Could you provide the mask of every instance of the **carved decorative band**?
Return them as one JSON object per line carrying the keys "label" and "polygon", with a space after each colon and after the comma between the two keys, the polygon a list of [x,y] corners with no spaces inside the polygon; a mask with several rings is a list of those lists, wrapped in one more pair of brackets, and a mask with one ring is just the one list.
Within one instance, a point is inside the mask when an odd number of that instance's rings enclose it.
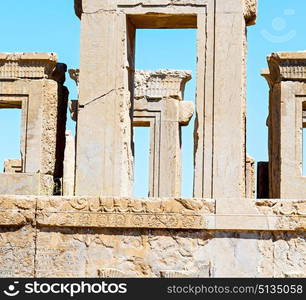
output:
{"label": "carved decorative band", "polygon": [[[225,199],[226,201],[207,199],[200,199],[150,198],[146,199],[128,198],[113,198],[51,197],[16,196],[1,196],[0,201],[0,227],[31,225],[42,227],[101,228],[121,228],[176,229],[204,230],[221,231],[306,231],[306,200],[266,200],[256,201],[241,199],[249,202],[244,203],[251,213],[235,212],[235,199]],[[229,201],[233,201],[230,206]]]}
{"label": "carved decorative band", "polygon": [[58,213],[39,213],[37,217],[37,224],[41,226],[66,227],[82,227],[105,228],[147,228],[156,229],[160,228],[175,229],[203,229],[207,228],[207,222],[203,216],[197,215],[167,214],[152,214],[130,213],[121,214],[119,213],[113,213],[73,212],[62,212]]}
{"label": "carved decorative band", "polygon": [[10,61],[0,62],[0,78],[49,78],[54,70],[55,64],[43,61],[30,61],[26,62]]}
{"label": "carved decorative band", "polygon": [[302,63],[304,64],[299,64],[287,66],[281,66],[280,69],[280,73],[282,78],[285,79],[306,80],[306,62]]}

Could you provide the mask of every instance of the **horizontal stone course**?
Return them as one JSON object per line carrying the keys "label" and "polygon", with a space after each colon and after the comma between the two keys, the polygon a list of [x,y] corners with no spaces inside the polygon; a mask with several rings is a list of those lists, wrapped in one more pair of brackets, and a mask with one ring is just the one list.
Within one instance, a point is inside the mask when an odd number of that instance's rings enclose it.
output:
{"label": "horizontal stone course", "polygon": [[[18,226],[30,223],[40,226],[55,227],[90,228],[134,228],[165,229],[209,230],[224,231],[303,231],[306,227],[306,200],[270,200],[220,199],[215,200],[211,199],[153,198],[144,199],[138,198],[61,197],[50,197],[40,196],[33,198],[25,196],[0,196],[0,226],[13,225]],[[241,208],[237,210],[237,203],[241,202]]]}

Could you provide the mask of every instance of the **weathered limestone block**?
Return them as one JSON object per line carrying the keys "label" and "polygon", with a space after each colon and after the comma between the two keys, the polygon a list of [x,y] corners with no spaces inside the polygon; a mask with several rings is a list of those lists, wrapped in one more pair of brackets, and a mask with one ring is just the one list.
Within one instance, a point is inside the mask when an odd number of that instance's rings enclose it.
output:
{"label": "weathered limestone block", "polygon": [[304,231],[306,227],[305,200],[249,200],[242,201],[242,199],[232,199],[228,200],[224,199],[216,199],[216,220],[215,227],[219,230],[228,230],[236,228],[242,230],[257,230],[264,231],[266,227],[271,231]]}
{"label": "weathered limestone block", "polygon": [[0,226],[20,226],[29,224],[34,223],[35,216],[35,212],[36,200],[33,196],[0,196]]}
{"label": "weathered limestone block", "polygon": [[274,53],[268,57],[269,73],[265,72],[262,74],[267,80],[270,88],[269,99],[269,116],[268,120],[269,132],[269,170],[270,198],[277,198],[292,199],[305,198],[306,194],[306,178],[302,176],[302,165],[303,157],[302,153],[303,143],[303,138],[302,131],[305,126],[304,117],[306,98],[306,87],[305,83],[306,75],[306,52],[294,52],[292,53]]}
{"label": "weathered limestone block", "polygon": [[[246,52],[247,48],[246,31],[246,25],[254,24],[256,16],[256,1],[224,1],[207,1],[208,14],[206,22],[200,22],[198,27],[199,39],[199,49],[203,52],[198,54],[197,109],[197,117],[195,125],[195,178],[194,193],[195,197],[216,198],[222,197],[235,198],[244,198],[246,190],[245,183],[245,119],[246,113],[245,108],[246,94],[245,90],[246,82]],[[231,134],[224,134],[228,130]],[[209,80],[214,77],[214,82]],[[201,49],[207,49],[206,53]],[[211,59],[205,60],[208,56]]]}
{"label": "weathered limestone block", "polygon": [[[174,8],[184,6],[188,8],[188,6],[196,6],[201,7],[206,5],[210,1],[204,0],[147,0],[140,2],[137,0],[106,0],[102,1],[84,0],[74,0],[74,5],[76,14],[80,19],[83,13],[91,13],[105,10],[110,9],[114,10],[117,8],[128,7],[134,8],[134,10],[141,10],[141,8],[148,6],[172,7]],[[257,7],[257,0],[241,0],[243,7],[243,11],[246,22],[248,25],[252,25],[256,23]]]}
{"label": "weathered limestone block", "polygon": [[66,196],[72,196],[74,195],[74,191],[75,163],[75,137],[73,136],[71,131],[66,131],[66,144],[65,151],[64,164],[63,185],[63,195]]}
{"label": "weathered limestone block", "polygon": [[[89,227],[98,228],[103,227],[108,228],[191,228],[195,229],[208,228],[209,224],[212,220],[211,214],[214,210],[214,201],[203,201],[196,199],[174,199],[169,198],[159,199],[151,198],[145,199],[97,198],[71,197],[66,199],[49,198],[45,199],[41,198],[38,202],[37,221],[39,225],[44,226],[75,227]],[[203,215],[204,211],[208,213],[208,217]],[[72,210],[75,213],[71,214]]]}
{"label": "weathered limestone block", "polygon": [[35,247],[35,237],[36,229],[30,225],[34,223],[35,215],[35,208],[36,202],[34,198],[22,196],[23,197],[14,196],[10,197],[6,196],[0,196],[0,277],[33,277],[35,273],[34,263]]}
{"label": "weathered limestone block", "polygon": [[[0,108],[16,108],[22,110],[21,149],[21,160],[22,164],[20,177],[10,177],[18,180],[25,176],[24,182],[28,181],[24,174],[29,173],[34,174],[39,172],[42,176],[52,176],[56,178],[62,177],[64,145],[66,116],[68,91],[63,85],[66,67],[64,64],[57,64],[57,56],[53,53],[0,53]],[[14,182],[8,183],[9,177],[4,177],[8,174],[2,174],[1,178],[6,181],[8,185],[5,189],[12,191],[8,194],[14,194]],[[44,180],[45,185],[49,182],[50,186],[45,188],[52,193],[53,187],[53,182]],[[26,188],[25,194],[30,190],[36,191],[39,186]],[[47,190],[43,189],[37,194],[42,194]]]}
{"label": "weathered limestone block", "polygon": [[10,225],[8,226],[0,226],[0,274],[1,278],[9,277],[10,278],[15,277],[19,277],[30,278],[35,276],[35,260],[34,262],[35,254],[35,239],[36,229],[28,225],[21,227],[20,226],[16,227]]}
{"label": "weathered limestone block", "polygon": [[[253,232],[238,232],[234,233],[224,232],[217,232],[206,250],[210,254],[212,263],[211,277],[273,277],[273,269],[267,269],[267,266],[273,266],[273,262],[271,253],[273,248],[272,236],[269,232],[268,237],[263,233]],[[260,248],[262,242],[264,242],[267,247],[263,252]]]}
{"label": "weathered limestone block", "polygon": [[38,243],[44,244],[44,249],[38,249],[37,258],[37,276],[48,277],[54,276],[95,277],[98,275],[102,277],[160,277],[161,273],[165,275],[165,270],[171,270],[172,272],[193,274],[199,277],[209,277],[208,267],[209,261],[206,255],[205,247],[212,235],[204,232],[177,232],[165,230],[161,231],[138,230],[82,229],[77,230],[67,228],[52,232],[48,229],[44,229],[38,232]]}
{"label": "weathered limestone block", "polygon": [[76,184],[75,191],[76,195],[102,196],[130,196],[132,192],[133,164],[131,129],[132,123],[131,119],[132,111],[133,88],[131,82],[132,72],[134,68],[133,55],[129,48],[133,41],[129,36],[126,26],[126,16],[109,11],[104,13],[83,14],[81,22],[82,29],[81,40],[80,88],[77,130]]}
{"label": "weathered limestone block", "polygon": [[[44,277],[58,276],[69,277],[125,277],[253,277],[285,277],[292,276],[293,270],[298,274],[303,274],[305,267],[305,235],[292,233],[272,234],[268,232],[235,232],[184,231],[135,229],[131,230],[113,229],[81,229],[61,228],[55,231],[50,228],[43,228],[38,233],[38,244],[45,247],[38,247],[36,259],[37,264],[36,275]],[[291,242],[292,250],[288,246],[287,241]],[[289,259],[284,256],[289,253]]]}
{"label": "weathered limestone block", "polygon": [[0,195],[53,195],[53,190],[54,181],[52,175],[46,175],[38,173],[5,173],[0,175]]}
{"label": "weathered limestone block", "polygon": [[[289,277],[294,271],[298,274],[303,274],[305,267],[303,247],[305,243],[304,238],[299,237],[299,246],[288,252],[287,243],[282,244],[283,239],[274,242],[275,237],[269,233],[236,233],[222,232],[218,233],[197,231],[191,232],[174,231],[122,230],[75,230],[67,228],[54,232],[45,229],[38,233],[38,242],[45,245],[37,254],[37,275],[44,277],[58,276],[71,277],[94,277],[98,275],[102,277],[234,277]],[[292,255],[287,265],[282,263],[285,253]],[[283,233],[289,239],[295,239],[293,234]]]}
{"label": "weathered limestone block", "polygon": [[273,252],[274,260],[274,277],[298,277],[305,278],[306,274],[305,262],[306,244],[305,240],[306,236],[305,232],[302,234],[289,234],[285,232],[275,234],[275,239]]}
{"label": "weathered limestone block", "polygon": [[176,229],[200,229],[224,231],[230,230],[251,231],[262,231],[266,230],[273,231],[302,231],[306,229],[305,208],[304,200],[279,201],[279,205],[287,208],[274,210],[274,202],[266,200],[259,201],[247,199],[235,199],[221,198],[216,200],[169,198],[150,198],[146,199],[128,198],[98,198],[78,197],[58,198],[52,197],[50,198],[39,198],[37,205],[37,223],[41,226],[73,227],[104,228],[146,228],[157,229],[161,228]]}

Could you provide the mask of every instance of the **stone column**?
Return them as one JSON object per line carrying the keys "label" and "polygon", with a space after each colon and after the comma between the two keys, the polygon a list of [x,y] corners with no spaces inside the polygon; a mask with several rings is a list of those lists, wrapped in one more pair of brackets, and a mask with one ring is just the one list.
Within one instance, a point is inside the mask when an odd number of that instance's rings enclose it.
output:
{"label": "stone column", "polygon": [[66,133],[66,143],[64,160],[64,164],[63,185],[63,195],[66,196],[73,196],[74,194],[74,189],[75,167],[75,138],[72,133],[72,132],[67,130]]}
{"label": "stone column", "polygon": [[304,116],[306,109],[306,52],[294,52],[290,53],[274,53],[268,57],[269,73],[263,71],[263,76],[267,79],[270,87],[269,112],[268,124],[269,128],[269,168],[270,198],[297,199],[306,197],[306,177],[303,177],[302,169],[303,163],[303,129],[306,125]]}
{"label": "stone column", "polygon": [[77,152],[76,195],[128,196],[131,192],[133,174],[132,170],[131,131],[130,117],[132,112],[133,94],[134,41],[136,28],[198,28],[197,111],[197,117],[195,129],[195,160],[194,197],[245,197],[245,97],[246,75],[246,26],[254,24],[256,16],[256,0],[192,0],[188,1],[156,0],[131,1],[123,0],[108,1],[92,0],[75,0],[76,13],[82,19],[81,45],[80,99],[78,129]]}
{"label": "stone column", "polygon": [[254,199],[255,197],[255,160],[251,157],[247,155],[246,160],[246,198],[250,199]]}
{"label": "stone column", "polygon": [[[194,197],[219,198],[246,197],[245,176],[246,151],[245,146],[246,92],[246,50],[247,46],[246,35],[246,26],[255,24],[256,15],[256,1],[249,0],[245,1],[237,0],[218,0],[209,2],[206,24],[203,20],[198,20],[198,42],[199,50],[197,100],[197,116],[195,130],[195,174]],[[205,83],[201,83],[204,79]]]}
{"label": "stone column", "polygon": [[64,84],[65,79],[66,65],[57,63],[57,56],[53,53],[0,53],[0,108],[22,109],[20,150],[21,154],[20,172],[14,174],[10,173],[0,174],[0,194],[53,194],[54,188],[54,182],[59,181],[62,176],[63,168],[63,158],[65,143],[66,111],[67,111],[68,91]]}
{"label": "stone column", "polygon": [[81,53],[79,99],[77,131],[76,174],[76,195],[127,196],[131,195],[133,175],[133,158],[131,146],[131,121],[133,92],[128,79],[132,80],[129,70],[134,70],[134,56],[131,51],[134,41],[128,34],[126,14],[102,10],[95,13],[89,14],[83,13],[81,20]]}

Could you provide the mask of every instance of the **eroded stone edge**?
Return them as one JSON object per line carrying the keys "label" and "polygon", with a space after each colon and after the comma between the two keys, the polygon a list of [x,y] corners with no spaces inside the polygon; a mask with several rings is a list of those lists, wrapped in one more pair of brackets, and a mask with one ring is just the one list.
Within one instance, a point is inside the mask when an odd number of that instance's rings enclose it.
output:
{"label": "eroded stone edge", "polygon": [[[35,226],[85,228],[114,228],[181,229],[227,231],[306,231],[306,200],[254,200],[238,199],[250,202],[250,209],[242,213],[234,209],[230,210],[218,208],[214,199],[184,199],[166,198],[162,199],[152,198],[146,199],[128,198],[56,197],[6,196],[0,196],[0,226],[23,226],[29,224]],[[229,199],[228,207],[231,207],[230,203],[236,204],[233,200]]]}

